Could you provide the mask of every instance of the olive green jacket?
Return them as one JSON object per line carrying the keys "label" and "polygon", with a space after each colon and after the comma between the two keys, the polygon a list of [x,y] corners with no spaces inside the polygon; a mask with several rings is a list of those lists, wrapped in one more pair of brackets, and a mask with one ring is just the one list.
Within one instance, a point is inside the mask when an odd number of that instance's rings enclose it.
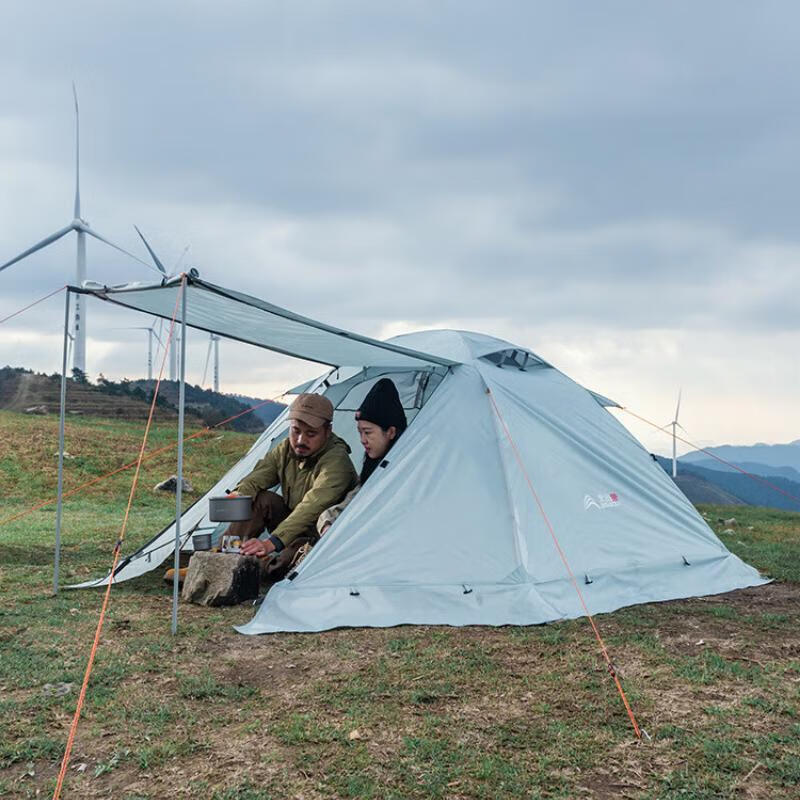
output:
{"label": "olive green jacket", "polygon": [[287,439],[271,450],[239,484],[237,490],[240,494],[255,496],[259,491],[269,489],[279,483],[284,501],[292,512],[271,532],[286,546],[299,535],[314,532],[316,521],[322,511],[341,500],[357,483],[357,475],[349,455],[350,449],[346,442],[332,432],[329,439],[320,451],[312,456],[302,459],[294,454]]}

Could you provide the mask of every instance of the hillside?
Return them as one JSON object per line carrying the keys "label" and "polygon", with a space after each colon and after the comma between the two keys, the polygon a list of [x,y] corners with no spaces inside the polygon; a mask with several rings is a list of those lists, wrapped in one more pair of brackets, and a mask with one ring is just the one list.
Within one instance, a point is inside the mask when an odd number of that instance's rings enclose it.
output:
{"label": "hillside", "polygon": [[[710,485],[748,505],[796,511],[800,510],[800,502],[795,501],[753,477],[736,472],[726,472],[704,468],[693,464],[687,464],[680,462],[678,469],[678,484],[682,489],[681,480],[688,487],[687,496],[694,502],[706,502],[702,500],[695,500],[690,492],[697,488],[705,488]],[[764,479],[790,495],[800,498],[800,483],[778,476]],[[657,457],[658,463],[671,475],[671,461],[663,457]]]}
{"label": "hillside", "polygon": [[[72,379],[67,382],[66,408],[68,414],[131,420],[146,419],[149,413],[155,380],[111,381],[101,375],[96,383]],[[244,404],[234,397],[187,384],[185,389],[187,424],[214,426],[231,417],[237,417],[225,426],[242,432],[259,433],[285,408],[281,404],[268,401],[254,411],[248,411],[252,406],[264,402],[255,398],[251,404]],[[58,414],[60,405],[60,376],[37,374],[21,368],[3,367],[0,371],[0,409],[37,414]],[[161,381],[154,419],[163,421],[177,418],[179,383],[174,381]]]}
{"label": "hillside", "polygon": [[[256,433],[263,431],[286,407],[282,404],[262,399],[219,393],[193,385],[186,384],[185,397],[186,407],[212,425],[238,414],[242,415],[231,423],[231,427],[237,430]],[[159,392],[172,406],[178,406],[179,383],[175,381],[162,380]],[[131,383],[149,393],[156,381],[138,380]],[[246,414],[241,413],[251,408],[255,410]]]}
{"label": "hillside", "polygon": [[261,419],[266,427],[278,416],[285,407],[283,404],[272,401],[266,401],[246,395],[236,394],[228,395],[248,407],[258,406],[254,409],[253,414]]}
{"label": "hillside", "polygon": [[747,505],[744,501],[726,491],[721,487],[695,474],[685,473],[679,475],[674,479],[676,484],[693,504],[711,504],[723,506],[732,506]]}
{"label": "hillside", "polygon": [[[60,375],[49,376],[6,367],[0,370],[0,410],[45,414],[58,414],[60,406]],[[110,394],[91,384],[70,380],[67,384],[66,409],[68,414],[131,420],[146,419],[149,413],[150,403],[145,393]],[[156,409],[155,419],[163,421],[177,418],[177,410],[170,405],[159,404]],[[199,422],[192,414],[192,421]]]}

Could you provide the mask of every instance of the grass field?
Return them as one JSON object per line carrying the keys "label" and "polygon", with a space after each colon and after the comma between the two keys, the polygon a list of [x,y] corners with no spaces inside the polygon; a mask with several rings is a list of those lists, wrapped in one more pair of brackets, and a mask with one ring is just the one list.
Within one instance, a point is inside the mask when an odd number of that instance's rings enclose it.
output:
{"label": "grass field", "polygon": [[[405,627],[383,630],[340,630],[318,635],[239,636],[231,627],[250,618],[253,609],[181,607],[179,636],[169,636],[171,590],[161,582],[161,570],[115,588],[63,795],[69,798],[264,800],[268,798],[636,798],[800,798],[800,515],[761,509],[703,507],[710,521],[736,514],[736,532],[722,536],[728,547],[777,580],[769,586],[701,599],[640,606],[596,617],[640,722],[652,739],[637,742],[585,619],[534,627],[481,628]],[[45,797],[51,795],[102,599],[99,591],[65,591],[51,598],[54,506],[0,527],[0,797]],[[0,411],[0,521],[55,493],[57,420]],[[106,573],[131,484],[129,471],[90,488],[65,504],[62,575],[66,583]],[[143,424],[81,419],[67,425],[67,490],[136,457]],[[125,552],[130,552],[173,516],[175,497],[155,495],[151,486],[174,471],[173,451],[147,465],[135,502]],[[227,433],[202,438],[187,448],[187,473],[200,493],[251,444],[251,437]],[[175,440],[175,425],[159,424],[152,433],[150,450]]]}

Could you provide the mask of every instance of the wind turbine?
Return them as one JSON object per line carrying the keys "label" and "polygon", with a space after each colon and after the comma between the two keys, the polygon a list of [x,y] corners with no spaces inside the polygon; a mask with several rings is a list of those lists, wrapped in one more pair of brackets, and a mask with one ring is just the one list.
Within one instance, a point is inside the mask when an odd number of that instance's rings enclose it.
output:
{"label": "wind turbine", "polygon": [[[92,229],[87,221],[81,217],[80,200],[80,167],[79,110],[76,86],[72,83],[75,111],[76,146],[75,154],[76,176],[73,220],[68,225],[60,229],[0,266],[0,272],[39,250],[48,246],[72,231],[77,233],[76,273],[76,282],[79,286],[86,278],[86,236],[88,235],[108,245],[150,268],[148,264],[123,248],[115,244]],[[73,333],[74,339],[73,367],[86,373],[86,319],[85,300],[82,295],[76,294],[74,300],[75,304]]]}
{"label": "wind turbine", "polygon": [[[169,350],[169,380],[173,381],[177,380],[177,355],[180,345],[180,334],[176,326],[172,339],[168,344]],[[163,264],[139,228],[135,224],[134,227],[140,237],[158,270],[163,274],[165,278],[169,277]],[[184,249],[173,270],[174,275],[178,268],[189,250],[189,245]]]}
{"label": "wind turbine", "polygon": [[155,318],[150,326],[131,326],[122,329],[127,330],[142,330],[148,332],[148,345],[147,368],[147,377],[148,381],[152,380],[153,374],[153,339],[155,338],[162,347],[163,343],[159,336],[155,330]]}
{"label": "wind turbine", "polygon": [[214,353],[213,380],[213,391],[219,394],[219,345],[220,337],[211,332],[207,352],[203,375],[201,385],[205,385],[207,370],[213,346]]}
{"label": "wind turbine", "polygon": [[672,465],[672,476],[674,479],[677,475],[677,463],[676,440],[676,428],[680,428],[685,431],[685,430],[678,422],[681,399],[682,389],[679,389],[678,399],[674,418],[672,422],[667,425],[672,427],[673,446]]}

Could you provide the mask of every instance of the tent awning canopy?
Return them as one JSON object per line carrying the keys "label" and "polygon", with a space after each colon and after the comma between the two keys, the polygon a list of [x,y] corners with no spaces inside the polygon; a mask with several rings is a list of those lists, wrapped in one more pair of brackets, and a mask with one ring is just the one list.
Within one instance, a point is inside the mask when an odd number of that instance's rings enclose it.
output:
{"label": "tent awning canopy", "polygon": [[[248,295],[207,282],[192,274],[186,274],[186,324],[191,327],[310,361],[332,366],[395,367],[452,367],[459,362],[359,335],[297,314]],[[181,321],[179,298],[182,276],[177,276],[159,283],[132,283],[110,287],[86,280],[80,287],[68,287],[73,291],[169,320],[175,315],[177,323]]]}

